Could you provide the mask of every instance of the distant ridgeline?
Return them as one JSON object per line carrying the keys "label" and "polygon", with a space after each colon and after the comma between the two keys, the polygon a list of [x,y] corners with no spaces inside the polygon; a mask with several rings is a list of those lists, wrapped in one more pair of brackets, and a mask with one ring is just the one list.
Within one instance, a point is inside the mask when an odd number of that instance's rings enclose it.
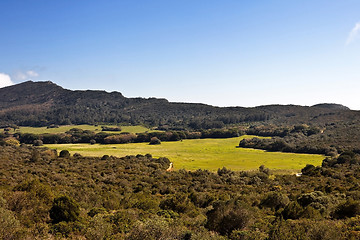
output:
{"label": "distant ridgeline", "polygon": [[344,106],[335,104],[319,104],[311,107],[291,105],[270,105],[251,108],[235,107],[216,107],[204,104],[186,103],[170,103],[166,99],[148,98],[126,98],[121,93],[89,90],[85,91],[74,91],[65,89],[49,81],[45,82],[36,82],[29,81],[0,89],[0,125],[5,126],[11,124],[23,126],[48,126],[54,124],[58,125],[107,123],[112,124],[124,123],[129,124],[141,124],[166,130],[203,129],[220,128],[230,125],[242,123],[261,123],[282,125],[295,124],[310,124],[321,125],[339,122],[348,122],[360,118],[360,112],[351,110]]}

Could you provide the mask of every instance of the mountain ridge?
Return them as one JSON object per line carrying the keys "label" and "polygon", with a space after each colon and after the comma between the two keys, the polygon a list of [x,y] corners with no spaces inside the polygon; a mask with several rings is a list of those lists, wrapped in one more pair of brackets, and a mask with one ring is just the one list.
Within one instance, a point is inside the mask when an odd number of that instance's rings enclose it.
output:
{"label": "mountain ridge", "polygon": [[[64,88],[51,81],[36,81],[28,80],[28,81],[1,88],[0,89],[0,97],[2,97],[2,89],[6,89],[6,90],[20,87],[21,86],[25,86],[27,87],[33,84],[37,86],[46,85],[55,89],[60,89],[64,91],[69,91],[79,93],[93,93],[106,94],[115,95],[126,98],[121,92],[117,91],[113,91],[109,92],[105,90],[72,90]],[[170,103],[187,104],[196,104],[205,105],[218,108],[257,108],[275,106],[293,106],[308,107],[307,105],[287,104],[269,104],[256,106],[252,107],[234,106],[228,106],[224,107],[214,106],[209,104],[203,103],[180,102],[172,102]],[[321,103],[310,106],[309,107],[316,107],[329,108],[345,110],[352,110],[349,108],[341,104],[333,103]],[[151,97],[147,98],[143,97],[131,97],[130,99],[145,99],[149,100],[153,99],[158,100],[164,100],[170,102],[165,98]],[[34,90],[31,87],[30,90]]]}
{"label": "mountain ridge", "polygon": [[118,91],[109,92],[101,90],[72,90],[66,89],[50,81],[28,81],[0,89],[0,124],[12,124],[34,126],[45,126],[51,124],[76,124],[113,123],[142,124],[160,127],[201,129],[206,128],[217,128],[232,124],[258,122],[277,123],[308,123],[312,121],[320,124],[326,121],[337,121],[343,119],[350,119],[359,113],[339,104],[324,103],[311,106],[289,105],[266,105],[249,108],[243,107],[218,107],[200,103],[171,102],[163,98],[128,98]]}

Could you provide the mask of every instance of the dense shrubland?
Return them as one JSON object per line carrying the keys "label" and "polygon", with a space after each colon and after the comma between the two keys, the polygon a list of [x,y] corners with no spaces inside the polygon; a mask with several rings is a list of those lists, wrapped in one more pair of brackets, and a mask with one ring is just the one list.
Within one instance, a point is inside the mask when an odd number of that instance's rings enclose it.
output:
{"label": "dense shrubland", "polygon": [[205,170],[189,171],[166,171],[170,163],[168,158],[153,158],[150,154],[117,158],[109,155],[99,158],[84,157],[77,154],[73,156],[44,148],[21,146],[0,146],[0,219],[1,223],[0,238],[7,239],[57,239],[63,237],[71,239],[237,239],[358,239],[360,235],[360,156],[352,151],[343,152],[340,156],[326,158],[321,167],[309,165],[302,170],[302,176],[286,175],[271,176],[271,170],[261,165],[258,171],[236,172],[226,168],[219,169],[216,173]]}
{"label": "dense shrubland", "polygon": [[347,150],[351,150],[360,153],[360,149],[359,144],[360,144],[359,123],[355,123],[348,124],[330,124],[322,128],[318,127],[310,126],[304,124],[300,125],[280,127],[268,126],[261,126],[247,129],[246,133],[261,136],[271,136],[272,138],[263,139],[257,138],[243,140],[239,143],[239,147],[253,148],[262,149],[270,151],[276,151],[301,153],[324,154],[330,156],[334,156]]}

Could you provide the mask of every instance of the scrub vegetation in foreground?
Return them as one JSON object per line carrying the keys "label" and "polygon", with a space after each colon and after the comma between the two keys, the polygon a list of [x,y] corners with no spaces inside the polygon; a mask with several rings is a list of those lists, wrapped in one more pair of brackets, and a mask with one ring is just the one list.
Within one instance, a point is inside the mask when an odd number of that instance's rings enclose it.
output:
{"label": "scrub vegetation in foreground", "polygon": [[166,158],[154,158],[150,154],[124,157],[119,158],[106,155],[101,157],[84,157],[79,154],[70,155],[65,149],[59,153],[51,149],[23,146],[0,146],[0,217],[1,221],[0,238],[5,239],[191,239],[329,239],[359,239],[360,211],[360,156],[352,152],[343,152],[339,157],[327,157],[320,166],[307,165],[302,170],[302,176],[288,175],[275,175],[265,166],[261,166],[255,171],[233,171],[227,168],[221,168],[214,172],[206,170],[186,171],[188,170],[167,171],[170,161]]}

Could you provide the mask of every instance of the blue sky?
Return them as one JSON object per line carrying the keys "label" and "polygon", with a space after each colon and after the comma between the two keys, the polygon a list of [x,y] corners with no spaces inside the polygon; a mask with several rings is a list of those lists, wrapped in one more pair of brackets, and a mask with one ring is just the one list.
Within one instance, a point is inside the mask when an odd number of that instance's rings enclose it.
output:
{"label": "blue sky", "polygon": [[360,2],[356,0],[268,1],[263,0],[245,1],[184,0],[174,1],[127,1],[63,0],[59,1],[37,0],[1,0],[0,5],[0,87],[29,80],[49,80],[68,89],[103,89],[109,91],[119,91],[128,97],[159,97],[181,102],[199,102],[219,106],[253,106],[271,104],[288,104],[311,105],[324,102],[339,103],[360,111],[360,98],[358,94],[360,87]]}

